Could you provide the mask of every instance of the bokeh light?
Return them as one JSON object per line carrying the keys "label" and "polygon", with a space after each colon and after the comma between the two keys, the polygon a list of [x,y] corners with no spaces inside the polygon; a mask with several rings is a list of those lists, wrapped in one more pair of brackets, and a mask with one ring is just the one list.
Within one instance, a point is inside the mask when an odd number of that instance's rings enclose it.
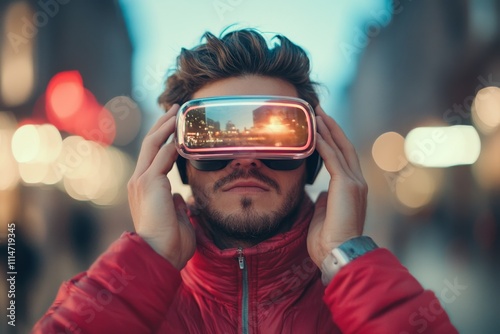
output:
{"label": "bokeh light", "polygon": [[12,141],[12,151],[15,158],[19,163],[41,162],[50,163],[54,161],[59,156],[62,145],[62,141],[60,133],[53,125],[49,124],[36,125],[32,124],[27,124],[19,127],[15,132]]}
{"label": "bokeh light", "polygon": [[94,142],[88,141],[79,136],[68,136],[63,140],[61,153],[58,158],[56,164],[59,171],[63,174],[66,179],[75,179],[82,178],[93,172],[93,164],[97,164],[96,168],[98,168],[99,161],[96,161],[96,157],[93,153],[93,148],[97,145]]}
{"label": "bokeh light", "polygon": [[105,147],[95,142],[86,140],[78,136],[69,136],[63,140],[63,148],[57,162],[57,168],[63,176],[63,180],[64,190],[73,198],[80,201],[91,201],[98,205],[115,205],[126,198],[122,195],[126,193],[124,189],[132,170],[133,162],[124,153],[113,147]]}
{"label": "bokeh light", "polygon": [[500,88],[496,87],[487,87],[482,89],[477,93],[472,106],[472,119],[477,128],[482,132],[486,134],[492,133],[500,124]]}
{"label": "bokeh light", "polygon": [[61,176],[55,173],[54,163],[60,154],[62,146],[62,139],[58,130],[51,124],[33,125],[35,124],[27,124],[19,127],[14,135],[12,143],[12,151],[18,163],[18,167],[20,175],[23,181],[28,184],[36,184],[40,183],[49,184],[54,184],[60,180]]}
{"label": "bokeh light", "polygon": [[78,71],[68,71],[56,74],[49,83],[47,90],[47,102],[49,106],[49,110],[53,113],[53,117],[64,122],[64,120],[74,115],[84,104],[84,90],[82,77]]}
{"label": "bokeh light", "polygon": [[[112,144],[116,134],[116,125],[113,116],[109,110],[98,103],[94,95],[88,89],[84,88],[82,77],[78,71],[68,71],[56,74],[50,81],[48,85],[45,101],[45,106],[46,118],[60,130],[106,145]],[[34,112],[39,113],[40,105]]]}
{"label": "bokeh light", "polygon": [[375,162],[380,169],[390,172],[397,172],[404,168],[408,163],[404,151],[404,138],[399,134],[395,132],[388,132],[379,136],[375,141],[372,147],[372,155]]}
{"label": "bokeh light", "polygon": [[1,187],[6,188],[17,184],[19,177],[26,185],[35,185],[40,184],[55,185],[62,181],[61,189],[69,194],[72,198],[82,201],[91,201],[98,205],[112,205],[124,200],[124,187],[132,172],[133,162],[129,157],[119,150],[113,147],[106,147],[95,141],[87,140],[83,137],[70,135],[63,140],[59,131],[51,124],[27,124],[20,126],[16,131],[12,130],[12,145],[5,134],[7,130],[2,130],[0,146],[10,145],[2,153],[2,157],[9,152],[13,152],[12,163],[3,165],[1,170],[5,171],[5,175],[9,175],[9,182],[2,180]]}
{"label": "bokeh light", "polygon": [[442,181],[442,171],[438,170],[432,170],[424,168],[414,167],[399,175],[396,184],[395,194],[398,201],[403,207],[402,208],[404,213],[414,213],[431,203],[439,188]]}
{"label": "bokeh light", "polygon": [[422,127],[416,128],[409,132],[405,139],[405,153],[408,160],[412,163],[416,165],[428,167],[448,167],[458,165],[474,164],[480,154],[481,146],[479,135],[473,126],[457,125],[456,126],[440,127]]}
{"label": "bokeh light", "polygon": [[12,145],[12,139],[16,126],[16,121],[12,114],[4,112],[0,112],[0,191],[10,190],[16,187],[20,179],[20,177],[16,161],[13,156],[11,147]]}
{"label": "bokeh light", "polygon": [[133,170],[134,163],[131,158],[119,150],[111,146],[106,149],[107,160],[106,158],[106,163],[103,167],[103,174],[109,176],[101,178],[100,188],[95,197],[90,200],[95,204],[100,205],[111,205],[119,203],[124,200],[126,200],[126,193],[125,188],[129,178]]}
{"label": "bokeh light", "polygon": [[25,183],[30,184],[37,184],[42,182],[46,176],[49,170],[49,166],[45,163],[36,161],[38,162],[33,162],[19,163],[18,167],[21,178]]}
{"label": "bokeh light", "polygon": [[12,139],[12,150],[14,157],[16,161],[21,163],[30,162],[35,160],[39,153],[40,147],[40,137],[36,127],[36,125],[28,124],[29,125],[24,125],[18,128],[15,132]]}
{"label": "bokeh light", "polygon": [[5,14],[5,20],[3,26],[0,30],[6,32],[5,38],[0,38],[3,42],[0,48],[0,96],[3,103],[8,106],[17,106],[26,102],[31,96],[34,88],[35,80],[34,43],[34,38],[23,38],[23,31],[27,17],[32,17],[33,12],[29,4],[23,1],[17,1],[11,3],[7,8]]}
{"label": "bokeh light", "polygon": [[473,166],[473,173],[475,178],[483,189],[500,189],[500,131],[498,131],[485,141],[481,154],[477,162]]}
{"label": "bokeh light", "polygon": [[57,167],[55,161],[47,164],[48,168],[44,177],[41,181],[41,183],[48,185],[54,185],[58,183],[58,182],[62,180],[62,175],[57,169]]}
{"label": "bokeh light", "polygon": [[36,127],[37,129],[40,141],[40,147],[36,160],[48,163],[50,163],[56,160],[60,153],[62,148],[62,140],[60,132],[51,124],[43,124]]}
{"label": "bokeh light", "polygon": [[135,139],[141,129],[142,119],[141,112],[138,105],[130,97],[124,96],[116,96],[105,104],[104,108],[108,110],[114,117],[116,125],[116,135],[113,143],[114,145],[125,146]]}

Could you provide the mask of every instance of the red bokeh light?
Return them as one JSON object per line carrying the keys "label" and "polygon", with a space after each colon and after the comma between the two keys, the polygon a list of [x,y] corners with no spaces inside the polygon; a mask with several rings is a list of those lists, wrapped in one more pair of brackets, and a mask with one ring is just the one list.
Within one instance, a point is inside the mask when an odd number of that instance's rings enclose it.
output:
{"label": "red bokeh light", "polygon": [[50,81],[47,90],[45,104],[47,119],[60,130],[73,134],[81,136],[86,139],[95,141],[105,145],[110,145],[114,140],[116,133],[116,126],[115,121],[111,113],[101,105],[97,101],[92,93],[88,90],[84,88],[82,77],[78,71],[69,71],[56,74]]}
{"label": "red bokeh light", "polygon": [[54,76],[49,83],[47,90],[47,101],[56,117],[62,120],[70,117],[78,111],[84,103],[84,92],[83,81],[78,71],[60,72]]}

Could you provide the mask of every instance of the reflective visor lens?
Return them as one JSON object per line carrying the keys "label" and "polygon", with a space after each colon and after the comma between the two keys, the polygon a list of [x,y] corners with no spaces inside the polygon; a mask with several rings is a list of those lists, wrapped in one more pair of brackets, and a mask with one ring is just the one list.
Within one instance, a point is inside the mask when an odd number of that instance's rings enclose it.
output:
{"label": "reflective visor lens", "polygon": [[[201,171],[215,171],[220,170],[224,168],[228,165],[231,160],[190,160],[190,164],[195,168]],[[269,168],[275,170],[293,170],[299,168],[305,160],[300,159],[298,160],[267,160],[263,159],[262,162]]]}
{"label": "reflective visor lens", "polygon": [[294,159],[304,159],[314,151],[316,126],[313,110],[309,104],[301,99],[276,96],[228,96],[199,99],[190,101],[181,106],[177,116],[176,129],[176,146],[180,155],[189,160],[231,160],[237,158],[277,159],[283,160]]}

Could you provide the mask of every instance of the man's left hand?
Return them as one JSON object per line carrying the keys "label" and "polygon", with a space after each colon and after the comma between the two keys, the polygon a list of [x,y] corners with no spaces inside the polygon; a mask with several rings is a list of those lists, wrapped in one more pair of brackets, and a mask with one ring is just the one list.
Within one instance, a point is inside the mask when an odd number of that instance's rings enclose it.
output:
{"label": "man's left hand", "polygon": [[323,261],[331,250],[346,241],[362,234],[366,215],[367,199],[368,188],[363,176],[358,157],[354,147],[338,124],[319,107],[315,108],[317,123],[317,141],[316,148],[323,159],[326,168],[330,175],[328,191],[320,194],[315,205],[315,211],[310,226],[307,239],[308,252],[315,264],[320,268]]}

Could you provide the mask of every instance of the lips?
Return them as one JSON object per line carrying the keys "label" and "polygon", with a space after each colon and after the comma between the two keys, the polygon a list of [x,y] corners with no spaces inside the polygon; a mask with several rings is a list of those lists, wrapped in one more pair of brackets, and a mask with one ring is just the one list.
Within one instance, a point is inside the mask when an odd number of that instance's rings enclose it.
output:
{"label": "lips", "polygon": [[223,192],[240,190],[259,191],[269,191],[270,189],[269,187],[257,181],[239,181],[229,184],[221,189]]}

